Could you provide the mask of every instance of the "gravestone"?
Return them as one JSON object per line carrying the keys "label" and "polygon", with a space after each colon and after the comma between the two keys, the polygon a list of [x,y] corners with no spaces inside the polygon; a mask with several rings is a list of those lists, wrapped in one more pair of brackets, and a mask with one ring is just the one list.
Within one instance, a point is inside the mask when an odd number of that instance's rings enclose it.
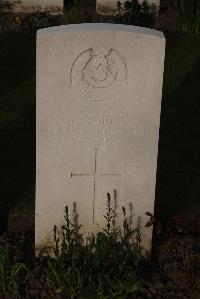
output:
{"label": "gravestone", "polygon": [[49,13],[56,14],[63,13],[64,5],[63,0],[19,0],[17,4],[13,7],[14,12],[24,12],[29,13],[39,11],[48,11]]}
{"label": "gravestone", "polygon": [[116,190],[118,201],[118,213],[117,224],[121,225],[122,216],[121,207],[125,207],[129,214],[129,208],[133,206],[134,224],[141,215],[142,223],[142,243],[145,249],[151,249],[152,228],[144,228],[147,219],[145,212],[149,211],[153,213],[154,203],[161,100],[164,60],[165,38],[161,32],[145,28],[113,24],[75,24],[39,30],[37,36],[37,164],[36,187],[36,253],[45,247],[51,246],[52,229],[54,224],[61,226],[63,222],[64,209],[67,204],[71,212],[75,204],[79,215],[79,223],[83,225],[82,233],[87,236],[100,230],[105,223],[106,193],[112,193]]}
{"label": "gravestone", "polygon": [[[104,15],[114,15],[118,13],[117,4],[118,0],[96,0],[96,10],[97,14]],[[160,0],[147,0],[146,2],[151,8],[151,5],[154,5],[155,7],[155,12],[158,13],[160,5]],[[120,0],[122,7],[127,0]],[[143,0],[138,0],[138,3],[142,4],[145,1]]]}

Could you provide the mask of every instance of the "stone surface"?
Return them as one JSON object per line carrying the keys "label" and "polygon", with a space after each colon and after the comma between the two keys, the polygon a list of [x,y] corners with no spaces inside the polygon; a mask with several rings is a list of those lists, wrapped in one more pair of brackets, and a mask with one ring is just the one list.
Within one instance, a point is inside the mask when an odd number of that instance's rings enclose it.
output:
{"label": "stone surface", "polygon": [[62,26],[39,30],[37,36],[37,164],[36,187],[36,251],[45,246],[51,244],[52,229],[54,224],[61,226],[63,222],[64,209],[67,203],[71,212],[75,204],[79,215],[79,223],[83,225],[82,231],[86,235],[99,230],[105,223],[106,192],[110,192],[113,198],[113,189],[117,192],[119,217],[117,223],[122,224],[121,206],[125,206],[129,215],[129,208],[133,209],[133,222],[136,223],[138,216],[142,216],[143,244],[146,249],[151,249],[152,229],[143,227],[148,219],[144,213],[148,211],[153,213],[154,204],[159,128],[164,61],[165,39],[161,32],[145,28],[124,25],[104,24],[80,24]]}
{"label": "stone surface", "polygon": [[61,13],[63,13],[64,4],[63,0],[20,0],[19,4],[17,4],[14,8],[14,12],[26,12],[43,11],[47,11],[54,14]]}
{"label": "stone surface", "polygon": [[[104,15],[110,15],[117,14],[118,12],[117,8],[117,4],[118,0],[96,0],[96,10],[97,14]],[[156,6],[158,12],[160,5],[160,0],[148,0],[146,1],[149,5],[153,5],[152,4]],[[123,4],[128,0],[120,0],[121,3],[123,7]],[[141,4],[145,1],[143,0],[139,0],[137,1]]]}

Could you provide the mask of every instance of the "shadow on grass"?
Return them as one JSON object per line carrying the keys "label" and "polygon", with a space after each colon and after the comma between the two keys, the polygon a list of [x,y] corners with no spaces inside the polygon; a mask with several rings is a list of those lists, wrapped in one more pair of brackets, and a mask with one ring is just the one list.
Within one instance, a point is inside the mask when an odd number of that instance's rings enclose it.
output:
{"label": "shadow on grass", "polygon": [[20,202],[24,200],[28,203],[31,201],[34,208],[34,192],[35,170],[35,88],[34,79],[33,79],[23,83],[23,86],[19,87],[13,94],[9,96],[7,95],[3,105],[4,105],[4,114],[12,114],[12,118],[4,118],[0,112],[0,136],[1,140],[0,155],[0,163],[1,167],[0,178],[0,197],[1,231],[4,229],[9,212]]}
{"label": "shadow on grass", "polygon": [[27,32],[20,32],[18,33],[12,32],[0,35],[0,98],[16,89],[16,88],[22,84],[22,82],[32,77],[35,72],[35,58],[36,44],[35,33]]}
{"label": "shadow on grass", "polygon": [[31,201],[31,205],[34,206],[34,191],[35,169],[35,79],[32,77],[35,72],[35,33],[24,32],[18,33],[7,33],[0,36],[0,127],[0,164],[1,168],[0,175],[0,232],[2,232],[7,221],[7,217],[9,213],[19,202],[23,201],[27,203]]}
{"label": "shadow on grass", "polygon": [[200,109],[200,86],[199,82],[200,74],[200,58],[177,86],[167,95],[163,95],[159,145],[158,166],[157,175],[156,198],[156,214],[161,218],[167,217],[173,214],[182,214],[187,216],[193,213],[200,213],[200,207],[199,203],[200,195]]}

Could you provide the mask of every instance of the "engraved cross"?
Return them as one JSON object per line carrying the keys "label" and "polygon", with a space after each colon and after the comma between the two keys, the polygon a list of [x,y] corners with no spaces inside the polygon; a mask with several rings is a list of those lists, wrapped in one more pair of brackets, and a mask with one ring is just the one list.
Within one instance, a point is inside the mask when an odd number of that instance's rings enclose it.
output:
{"label": "engraved cross", "polygon": [[94,168],[94,172],[92,173],[71,173],[71,178],[81,176],[85,176],[92,177],[93,179],[93,222],[94,224],[95,217],[95,213],[94,208],[95,210],[96,191],[97,178],[99,177],[106,176],[112,176],[119,177],[123,175],[119,173],[102,173],[98,172],[97,166],[98,150],[99,149],[95,148],[95,153]]}

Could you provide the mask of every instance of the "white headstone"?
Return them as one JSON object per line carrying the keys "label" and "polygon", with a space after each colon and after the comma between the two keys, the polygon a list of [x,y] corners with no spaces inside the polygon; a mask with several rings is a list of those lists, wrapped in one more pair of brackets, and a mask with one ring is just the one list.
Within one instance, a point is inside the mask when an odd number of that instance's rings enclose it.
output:
{"label": "white headstone", "polygon": [[43,11],[47,11],[54,14],[61,13],[63,13],[64,5],[64,4],[63,0],[20,0],[19,3],[14,6],[14,11],[17,12],[28,12]]}
{"label": "white headstone", "polygon": [[39,30],[37,37],[37,166],[36,189],[36,251],[51,244],[52,229],[54,224],[61,226],[63,222],[64,209],[67,204],[72,211],[73,202],[76,202],[79,216],[79,223],[83,225],[84,234],[95,232],[105,224],[106,193],[116,189],[118,194],[119,218],[119,224],[122,219],[121,207],[125,205],[128,214],[130,202],[132,204],[135,222],[141,215],[143,230],[143,246],[147,249],[151,249],[152,228],[144,228],[145,223],[148,219],[145,215],[146,211],[154,212],[154,205],[159,129],[165,45],[165,38],[161,32],[149,29],[131,26],[108,24],[80,24],[62,26]]}
{"label": "white headstone", "polygon": [[[96,1],[96,10],[97,14],[104,15],[113,15],[118,14],[117,3],[119,1],[121,2],[123,8],[124,3],[128,0],[97,0]],[[146,2],[149,6],[154,5],[156,9],[156,11],[159,11],[160,4],[160,0],[146,0]],[[145,1],[143,0],[139,0],[137,1],[141,4]]]}

